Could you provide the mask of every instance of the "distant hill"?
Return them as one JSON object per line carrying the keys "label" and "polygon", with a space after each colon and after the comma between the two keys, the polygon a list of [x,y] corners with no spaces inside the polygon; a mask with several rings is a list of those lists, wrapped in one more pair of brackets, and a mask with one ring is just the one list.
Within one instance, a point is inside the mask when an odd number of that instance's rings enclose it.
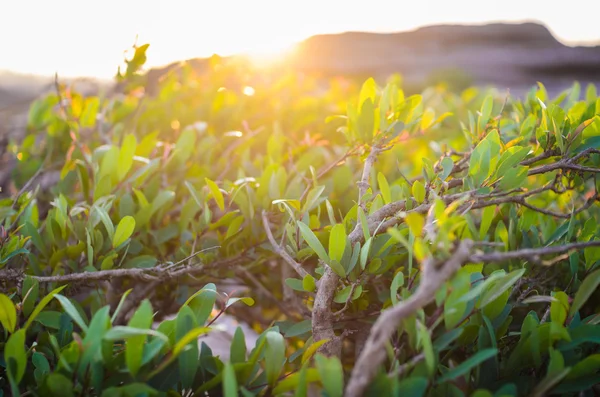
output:
{"label": "distant hill", "polygon": [[[376,33],[354,32],[313,36],[298,44],[285,63],[285,68],[300,72],[327,75],[373,76],[383,79],[393,73],[399,72],[408,84],[427,85],[434,77],[455,76],[461,73],[474,85],[494,85],[501,89],[510,88],[513,93],[519,95],[539,81],[543,82],[550,93],[554,94],[571,85],[573,81],[600,83],[600,47],[570,47],[559,42],[544,25],[532,23],[512,24],[497,23],[484,25],[440,25],[421,28],[413,31],[396,33]],[[159,77],[178,64],[172,64],[162,68],[155,68],[149,72],[149,84],[152,91]],[[196,69],[206,68],[208,60],[199,58],[188,60]]]}
{"label": "distant hill", "polygon": [[382,77],[399,71],[407,81],[422,82],[434,73],[445,70],[461,70],[472,78],[474,84],[490,84],[519,91],[542,81],[551,89],[557,90],[574,80],[600,82],[600,47],[571,47],[563,45],[542,25],[531,23],[518,24],[492,24],[477,26],[445,25],[427,27],[408,32],[388,34],[358,33],[354,32],[334,35],[321,35],[312,37],[300,44],[292,62],[299,70],[310,71],[319,70],[337,74],[368,74]]}

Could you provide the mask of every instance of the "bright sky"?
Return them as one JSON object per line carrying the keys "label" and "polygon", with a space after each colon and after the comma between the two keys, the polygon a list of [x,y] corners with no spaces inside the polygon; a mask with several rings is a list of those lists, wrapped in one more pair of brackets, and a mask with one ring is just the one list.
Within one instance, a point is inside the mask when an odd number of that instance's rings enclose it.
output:
{"label": "bright sky", "polygon": [[148,62],[149,66],[162,65],[174,61],[218,53],[222,55],[243,52],[268,52],[277,50],[315,34],[351,31],[395,32],[438,23],[483,23],[491,21],[516,21],[530,20],[545,23],[559,40],[569,44],[600,42],[600,26],[598,20],[599,0],[504,0],[500,1],[470,0],[259,0],[56,0],[6,0],[0,6],[0,68],[26,73],[53,74],[57,71],[62,76],[86,76],[112,77],[122,59],[123,50],[129,48],[138,34],[140,44],[149,43]]}

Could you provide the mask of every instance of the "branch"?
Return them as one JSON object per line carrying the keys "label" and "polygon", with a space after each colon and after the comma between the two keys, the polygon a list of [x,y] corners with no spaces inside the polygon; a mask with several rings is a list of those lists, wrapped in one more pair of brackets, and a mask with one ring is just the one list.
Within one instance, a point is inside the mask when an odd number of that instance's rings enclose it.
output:
{"label": "branch", "polygon": [[541,255],[562,254],[575,250],[579,250],[591,247],[600,247],[600,240],[595,240],[593,241],[573,243],[560,246],[554,246],[532,249],[524,249],[506,252],[499,252],[475,254],[470,256],[469,261],[474,263],[485,262],[501,262],[513,259],[531,258],[537,260]]}
{"label": "branch", "polygon": [[362,202],[362,198],[370,186],[369,181],[370,176],[372,167],[376,160],[381,150],[378,146],[373,146],[370,153],[367,158],[364,165],[361,179],[358,183],[359,189],[358,204],[364,207],[364,203]]}
{"label": "branch", "polygon": [[308,275],[308,272],[286,252],[284,248],[279,245],[274,238],[269,226],[269,222],[267,216],[267,212],[263,209],[262,215],[263,225],[266,232],[268,238],[273,248],[280,257],[295,270],[298,275],[302,278]]}
{"label": "branch", "polygon": [[[201,265],[187,266],[178,266],[169,264],[167,267],[164,264],[151,268],[115,269],[92,272],[85,272],[51,276],[45,276],[26,275],[23,271],[15,269],[4,269],[0,270],[0,281],[20,282],[27,276],[41,283],[62,283],[67,282],[82,283],[86,283],[109,280],[119,278],[130,278],[145,282],[152,281],[158,281],[177,278],[183,276],[205,273],[207,266]],[[235,257],[222,260],[211,263],[209,267],[226,268],[238,265],[245,259],[243,253]],[[195,255],[203,251],[198,251]]]}
{"label": "branch", "polygon": [[[339,279],[338,275],[328,266],[325,266],[325,271],[319,282],[313,306],[312,317],[312,327],[313,339],[316,343],[321,340],[327,340],[328,342],[322,345],[317,351],[327,356],[332,356],[341,357],[342,338],[336,336],[333,328],[336,318],[331,310],[333,300]],[[377,156],[382,150],[376,146],[373,146],[370,153],[365,162],[359,187],[359,205],[363,205],[360,200],[369,186],[369,178],[373,164],[376,160]],[[357,224],[350,236],[350,243],[353,247],[363,236],[360,230],[360,224]],[[383,219],[387,213],[394,213],[400,210],[405,204],[404,202],[398,202],[396,206],[390,204],[386,212],[379,212]],[[375,213],[370,217],[375,217]]]}
{"label": "branch", "polygon": [[355,365],[345,391],[345,397],[358,397],[363,396],[366,389],[386,357],[385,345],[397,329],[400,322],[434,300],[435,294],[441,285],[449,279],[469,258],[473,243],[470,239],[461,241],[453,255],[444,263],[437,265],[434,258],[430,257],[423,262],[423,274],[420,285],[412,296],[398,305],[384,311],[382,313],[373,326],[366,344]]}

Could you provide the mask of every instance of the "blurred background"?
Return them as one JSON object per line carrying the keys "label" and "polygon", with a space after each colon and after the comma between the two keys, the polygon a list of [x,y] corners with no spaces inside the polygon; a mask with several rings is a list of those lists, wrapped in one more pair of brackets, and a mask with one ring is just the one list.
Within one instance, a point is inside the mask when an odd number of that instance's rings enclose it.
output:
{"label": "blurred background", "polygon": [[2,3],[0,11],[0,141],[17,138],[25,130],[27,109],[33,99],[53,89],[55,72],[63,82],[77,81],[77,89],[85,93],[111,89],[118,65],[122,65],[126,49],[134,43],[150,43],[146,67],[150,69],[149,86],[177,62],[192,59],[195,68],[203,69],[212,53],[225,57],[242,56],[264,69],[264,73],[273,73],[274,67],[303,74],[361,79],[372,75],[379,81],[399,72],[406,91],[417,91],[426,86],[443,82],[449,89],[459,91],[471,85],[491,85],[515,95],[522,95],[538,81],[543,82],[550,95],[555,95],[576,80],[583,84],[600,82],[600,26],[597,19],[600,3],[594,0],[573,0],[562,4],[540,0],[506,0],[499,2],[426,0],[417,2],[374,0],[369,2],[350,0],[307,0],[303,1],[245,0],[208,1],[202,0],[143,1],[139,0],[91,2],[74,0],[25,0]]}

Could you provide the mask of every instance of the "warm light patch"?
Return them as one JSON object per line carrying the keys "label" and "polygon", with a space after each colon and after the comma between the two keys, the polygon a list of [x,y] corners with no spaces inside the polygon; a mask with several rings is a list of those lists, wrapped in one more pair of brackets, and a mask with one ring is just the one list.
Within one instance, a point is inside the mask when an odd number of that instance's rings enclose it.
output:
{"label": "warm light patch", "polygon": [[171,128],[175,130],[178,130],[180,127],[180,122],[177,120],[173,120],[171,123]]}
{"label": "warm light patch", "polygon": [[231,137],[242,137],[243,135],[244,134],[240,131],[229,131],[224,134],[224,136]]}
{"label": "warm light patch", "polygon": [[253,96],[255,94],[255,90],[254,88],[250,86],[245,86],[243,90],[244,95],[249,96]]}

